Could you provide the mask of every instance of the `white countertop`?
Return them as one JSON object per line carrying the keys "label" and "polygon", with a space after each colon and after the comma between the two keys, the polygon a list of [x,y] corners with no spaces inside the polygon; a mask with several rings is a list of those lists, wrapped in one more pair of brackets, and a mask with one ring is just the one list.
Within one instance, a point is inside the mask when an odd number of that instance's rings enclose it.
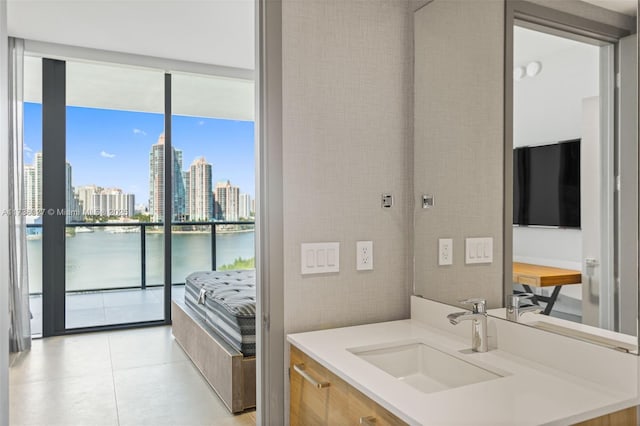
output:
{"label": "white countertop", "polygon": [[[350,352],[349,348],[415,340],[430,342],[445,350],[452,352],[468,350],[470,346],[470,336],[466,339],[429,326],[423,322],[409,319],[397,321],[288,335],[288,341],[379,404],[411,425],[564,425],[596,417],[636,405],[637,395],[567,374],[499,349],[493,349],[485,353],[461,353],[472,363],[479,363],[508,375],[501,378],[432,393],[423,393],[372,365]],[[470,327],[469,323],[463,323],[455,327]]]}

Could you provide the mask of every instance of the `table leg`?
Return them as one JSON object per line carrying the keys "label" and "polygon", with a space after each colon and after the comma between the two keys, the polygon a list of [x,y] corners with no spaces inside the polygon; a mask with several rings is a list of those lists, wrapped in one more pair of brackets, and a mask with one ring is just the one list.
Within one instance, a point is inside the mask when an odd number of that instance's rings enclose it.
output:
{"label": "table leg", "polygon": [[562,287],[563,286],[555,286],[555,287],[543,312],[544,315],[549,315],[558,296]]}
{"label": "table leg", "polygon": [[539,301],[537,296],[533,291],[530,286],[525,284],[521,284],[527,293],[533,294],[533,296],[530,300],[535,304],[539,306]]}

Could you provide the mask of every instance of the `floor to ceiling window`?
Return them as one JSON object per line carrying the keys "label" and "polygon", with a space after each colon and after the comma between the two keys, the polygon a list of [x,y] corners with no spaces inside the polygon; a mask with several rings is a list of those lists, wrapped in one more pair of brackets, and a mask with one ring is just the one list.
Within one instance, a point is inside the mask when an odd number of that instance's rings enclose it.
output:
{"label": "floor to ceiling window", "polygon": [[[25,99],[25,177],[27,196],[43,213],[32,218],[29,230],[30,285],[33,334],[54,335],[87,329],[167,322],[172,283],[174,297],[182,297],[185,278],[191,272],[215,269],[253,269],[255,261],[254,234],[254,170],[253,81],[187,74],[169,74],[159,70],[95,62],[29,57],[24,68],[30,67],[32,76],[24,81],[45,94]],[[165,119],[167,110],[173,111],[169,128]],[[42,235],[63,235],[61,242]],[[165,231],[171,229],[171,241],[166,240]]]}
{"label": "floor to ceiling window", "polygon": [[191,272],[215,269],[251,269],[255,267],[254,227],[255,174],[254,168],[253,85],[251,81],[216,77],[174,73],[172,77],[172,132],[174,173],[173,181],[172,278],[173,284],[182,284]]}
{"label": "floor to ceiling window", "polygon": [[[149,222],[148,206],[162,190],[163,168],[154,163],[153,154],[156,150],[156,138],[162,138],[164,130],[163,72],[112,65],[66,61],[66,196],[66,329],[161,320],[164,316],[161,272],[163,267],[158,261],[147,264],[147,243],[158,248],[155,252],[162,252],[162,238],[156,238],[160,227],[143,225]],[[155,223],[163,222],[162,216],[152,218]],[[146,278],[150,271],[152,280]]]}

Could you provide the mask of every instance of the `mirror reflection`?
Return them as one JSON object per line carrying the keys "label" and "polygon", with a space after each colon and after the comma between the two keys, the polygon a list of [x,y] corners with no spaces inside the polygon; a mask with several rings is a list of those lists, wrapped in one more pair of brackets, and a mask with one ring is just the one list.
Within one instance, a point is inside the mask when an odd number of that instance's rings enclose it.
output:
{"label": "mirror reflection", "polygon": [[[561,322],[523,313],[534,313],[635,336],[637,312],[637,212],[637,182],[637,160],[637,144],[635,112],[637,99],[627,94],[636,92],[636,35],[628,35],[612,43],[516,21],[513,32],[513,293],[506,296],[507,318],[549,330],[562,332]],[[566,325],[571,330],[589,330]]]}
{"label": "mirror reflection", "polygon": [[[451,304],[468,297],[485,297],[493,316],[637,354],[638,302],[638,50],[636,30],[637,1],[623,1],[618,3],[591,1],[566,3],[507,1],[507,12],[499,28],[494,21],[496,10],[489,11],[489,3],[471,13],[453,4],[436,0],[415,12],[415,87],[414,178],[417,201],[414,219],[414,294]],[[495,57],[489,61],[475,54],[481,39],[483,55],[491,56],[501,44],[508,48],[499,52],[505,64],[504,80],[504,158],[499,158],[491,152],[496,120],[490,107],[495,107]],[[486,184],[501,170],[504,176],[503,234],[495,230],[487,215],[493,204],[493,192]],[[445,36],[453,50],[458,43],[459,57],[440,66],[445,57],[431,54],[439,49],[430,43]],[[457,141],[462,134],[473,137],[484,150],[468,146],[455,157],[465,165],[453,167],[446,156],[457,151]],[[450,249],[451,263],[442,262],[442,242]],[[429,208],[419,208],[424,194],[434,200]],[[457,228],[449,226],[454,218],[465,219]],[[454,97],[457,92],[463,93],[473,104]],[[502,264],[504,283],[496,276]],[[482,31],[474,26],[479,18],[484,24]],[[431,161],[444,155],[441,165]],[[490,237],[478,242],[468,237]],[[472,36],[464,28],[476,28]],[[501,289],[502,301],[495,297]]]}

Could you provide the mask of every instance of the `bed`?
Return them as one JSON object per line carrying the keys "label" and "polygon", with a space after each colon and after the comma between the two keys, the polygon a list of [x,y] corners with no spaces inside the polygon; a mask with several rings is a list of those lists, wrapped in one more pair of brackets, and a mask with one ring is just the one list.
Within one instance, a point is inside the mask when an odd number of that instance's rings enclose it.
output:
{"label": "bed", "polygon": [[195,272],[186,277],[184,301],[172,301],[173,336],[232,413],[236,413],[255,406],[255,270],[236,270],[234,271],[211,271]]}

